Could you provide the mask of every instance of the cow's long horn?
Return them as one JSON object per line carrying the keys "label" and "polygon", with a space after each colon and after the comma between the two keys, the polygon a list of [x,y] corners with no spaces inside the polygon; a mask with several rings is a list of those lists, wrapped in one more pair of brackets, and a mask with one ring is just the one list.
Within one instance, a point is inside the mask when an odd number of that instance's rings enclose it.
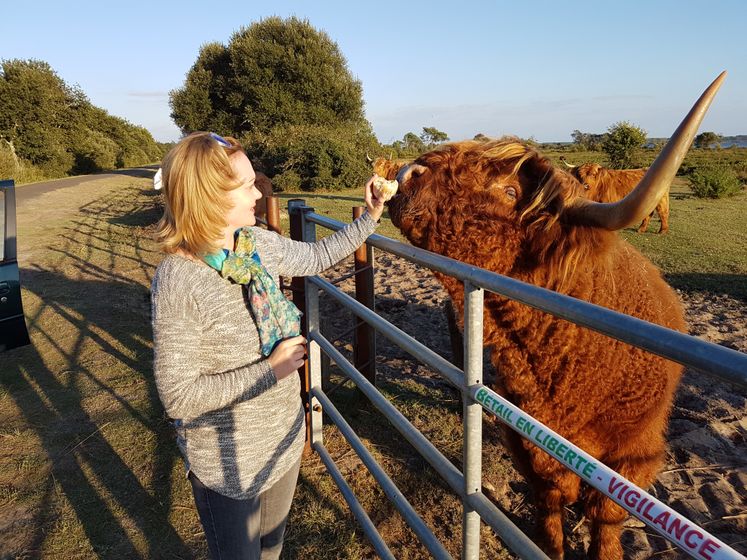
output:
{"label": "cow's long horn", "polygon": [[560,160],[567,168],[571,168],[572,169],[577,167],[577,165],[572,165],[567,162],[563,156],[562,157],[561,155]]}
{"label": "cow's long horn", "polygon": [[398,172],[396,178],[400,186],[409,180],[413,174],[418,175],[418,176],[424,173],[428,168],[422,165],[418,164],[405,164]]}
{"label": "cow's long horn", "polygon": [[727,75],[725,70],[712,83],[700,97],[634,190],[621,200],[614,203],[596,203],[578,196],[567,210],[578,222],[604,228],[612,231],[621,229],[638,222],[651,213],[673,180],[712,101]]}

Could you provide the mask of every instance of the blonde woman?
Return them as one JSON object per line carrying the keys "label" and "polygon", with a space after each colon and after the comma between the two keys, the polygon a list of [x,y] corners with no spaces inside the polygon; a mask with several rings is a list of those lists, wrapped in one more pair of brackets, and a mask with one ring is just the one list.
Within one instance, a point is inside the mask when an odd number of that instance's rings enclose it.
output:
{"label": "blonde woman", "polygon": [[305,339],[299,335],[299,313],[277,288],[278,276],[315,275],[352,253],[373,232],[383,210],[383,201],[372,193],[372,179],[365,186],[366,213],[344,229],[316,243],[296,242],[255,226],[254,208],[261,195],[255,187],[255,173],[245,153],[235,140],[200,131],[183,139],[164,158],[161,179],[166,208],[155,235],[166,255],[158,267],[152,283],[152,321],[154,340],[154,374],[161,401],[176,427],[178,447],[182,453],[211,556],[215,559],[272,559],[280,556],[284,529],[296,483],[305,433],[297,368],[301,366],[305,352]]}

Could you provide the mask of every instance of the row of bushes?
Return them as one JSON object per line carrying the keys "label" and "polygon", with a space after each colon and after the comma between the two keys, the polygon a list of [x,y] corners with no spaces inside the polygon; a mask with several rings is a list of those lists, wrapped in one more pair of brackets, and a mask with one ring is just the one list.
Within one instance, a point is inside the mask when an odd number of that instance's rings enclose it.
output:
{"label": "row of bushes", "polygon": [[68,175],[84,174],[109,169],[137,166],[158,161],[162,158],[164,150],[144,127],[137,126],[98,107],[94,106],[78,86],[69,86],[46,62],[35,60],[2,60],[0,67],[0,178],[14,178],[18,183]]}
{"label": "row of bushes", "polygon": [[716,199],[734,195],[742,190],[744,181],[747,180],[747,164],[743,163],[741,166],[741,178],[739,173],[734,167],[724,164],[707,164],[693,170],[690,176],[691,188],[695,196],[699,198],[707,198]]}

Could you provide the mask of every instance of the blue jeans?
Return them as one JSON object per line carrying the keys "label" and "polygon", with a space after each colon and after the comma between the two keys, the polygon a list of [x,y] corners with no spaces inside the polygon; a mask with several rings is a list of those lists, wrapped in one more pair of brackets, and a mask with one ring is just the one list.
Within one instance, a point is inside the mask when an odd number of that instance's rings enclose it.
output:
{"label": "blue jeans", "polygon": [[196,476],[190,471],[189,476],[199,516],[206,536],[211,558],[215,560],[277,560],[280,556],[286,523],[297,481],[301,460],[271,487],[259,495],[249,499],[233,499],[222,495],[204,486]]}

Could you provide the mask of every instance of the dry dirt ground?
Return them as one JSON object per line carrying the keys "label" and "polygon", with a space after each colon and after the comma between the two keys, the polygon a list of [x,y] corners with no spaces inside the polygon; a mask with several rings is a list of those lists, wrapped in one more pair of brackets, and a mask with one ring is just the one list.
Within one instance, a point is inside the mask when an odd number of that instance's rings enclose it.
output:
{"label": "dry dirt ground", "polygon": [[[747,414],[746,391],[692,370],[687,370],[677,393],[667,437],[669,444],[666,463],[650,491],[660,499],[743,554],[747,554]],[[381,252],[376,255],[376,308],[378,313],[446,358],[450,358],[448,332],[443,308],[448,296],[429,271],[398,257]],[[687,314],[691,335],[747,353],[747,311],[743,301],[724,295],[680,292]],[[533,513],[527,485],[513,467],[507,453],[488,426],[483,463],[485,480],[494,488],[499,507],[520,527],[531,534]],[[379,385],[404,379],[416,380],[425,387],[440,388],[454,410],[459,408],[459,395],[430,370],[380,335],[377,341]],[[686,557],[664,539],[635,519],[629,518],[623,536],[626,559]],[[461,519],[458,504],[445,497],[450,491],[442,484],[444,491],[438,507],[432,510],[421,503],[419,513],[437,528],[452,525],[453,542],[461,541]],[[565,533],[570,535],[568,558],[584,558],[584,549],[588,544],[588,531],[578,507],[568,510]],[[333,339],[344,330],[330,325],[349,325],[351,320],[338,305],[322,297],[323,330]],[[389,450],[389,454],[411,471],[425,468],[425,463],[413,457],[407,449]],[[379,526],[388,541],[409,540],[407,533],[393,521],[380,521]],[[498,544],[491,544],[492,535],[483,531],[483,551],[489,557],[505,555]],[[461,442],[443,443],[442,451],[458,465],[461,460]],[[431,428],[433,417],[420,418],[415,414],[411,421],[426,431],[432,429],[436,438],[443,437],[443,429]],[[348,470],[358,472],[357,460],[346,456]],[[331,279],[349,269],[349,264],[327,273]],[[340,286],[352,293],[352,281],[347,280]],[[344,338],[336,343],[341,349],[351,348]],[[492,374],[486,359],[485,378],[488,383]],[[406,557],[420,558],[420,554],[409,552]],[[452,546],[449,551],[458,556],[458,547]],[[444,506],[458,508],[455,512],[448,512]],[[404,549],[392,550],[398,558]]]}

